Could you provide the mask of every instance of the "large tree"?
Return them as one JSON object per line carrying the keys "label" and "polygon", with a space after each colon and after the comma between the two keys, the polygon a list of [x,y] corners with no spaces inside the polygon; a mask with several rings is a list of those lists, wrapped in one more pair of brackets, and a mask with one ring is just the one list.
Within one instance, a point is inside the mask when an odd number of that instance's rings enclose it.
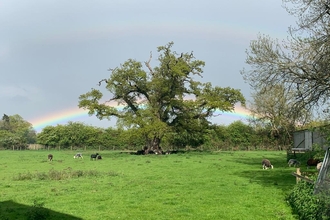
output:
{"label": "large tree", "polygon": [[4,115],[0,121],[0,147],[9,148],[22,147],[26,147],[28,143],[29,144],[32,144],[36,142],[36,133],[32,126],[32,124],[24,120],[21,116],[16,114],[16,115],[9,116],[5,114]]}
{"label": "large tree", "polygon": [[[203,72],[204,61],[196,60],[192,52],[179,54],[172,50],[173,42],[171,42],[166,45],[158,47],[158,66],[153,67],[151,63],[152,59],[152,54],[150,54],[150,59],[143,63],[130,59],[118,67],[110,70],[111,74],[109,78],[101,80],[98,85],[105,83],[106,89],[110,92],[110,96],[104,101],[102,91],[94,89],[80,96],[79,107],[89,110],[90,115],[94,114],[100,119],[109,119],[113,116],[118,118],[118,123],[123,126],[130,128],[135,128],[138,133],[145,138],[146,150],[160,151],[160,143],[165,134],[191,134],[202,133],[209,124],[209,120],[214,114],[217,109],[224,111],[233,111],[235,104],[239,102],[245,105],[245,99],[239,90],[231,88],[214,87],[209,83],[203,83],[196,81],[196,77],[201,76]],[[120,109],[111,105],[112,102],[124,107]]]}
{"label": "large tree", "polygon": [[243,76],[256,91],[270,89],[275,85],[283,85],[286,90],[295,93],[295,110],[298,111],[302,108],[312,109],[324,104],[329,100],[330,92],[330,40],[329,36],[330,30],[330,2],[323,0],[284,0],[285,6],[288,12],[297,17],[297,27],[289,27],[289,35],[287,40],[280,41],[267,36],[261,35],[255,40],[251,42],[250,47],[247,51],[247,57],[246,61],[251,67],[242,71]]}

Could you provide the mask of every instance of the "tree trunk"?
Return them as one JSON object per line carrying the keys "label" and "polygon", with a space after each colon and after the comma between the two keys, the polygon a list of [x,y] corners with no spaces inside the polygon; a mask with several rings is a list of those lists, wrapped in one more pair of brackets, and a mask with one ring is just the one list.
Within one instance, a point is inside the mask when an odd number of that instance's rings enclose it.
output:
{"label": "tree trunk", "polygon": [[149,139],[146,144],[146,146],[144,150],[145,150],[145,154],[153,154],[151,153],[158,154],[163,154],[162,150],[160,146],[161,139],[159,137],[155,137],[151,140]]}

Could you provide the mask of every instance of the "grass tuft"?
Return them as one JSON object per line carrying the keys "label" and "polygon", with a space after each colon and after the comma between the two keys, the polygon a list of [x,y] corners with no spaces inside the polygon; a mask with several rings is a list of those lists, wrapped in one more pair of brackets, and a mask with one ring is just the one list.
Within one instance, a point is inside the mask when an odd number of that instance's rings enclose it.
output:
{"label": "grass tuft", "polygon": [[[95,170],[84,170],[86,171],[80,170],[67,169],[61,170],[56,170],[52,168],[47,172],[49,173],[43,172],[30,173],[29,171],[25,173],[19,173],[15,176],[13,178],[14,181],[38,180],[40,181],[45,180],[57,180],[55,181],[84,177],[96,177],[101,176],[105,173]],[[113,171],[108,171],[107,173],[106,171],[106,175],[111,176],[118,176],[119,174]]]}

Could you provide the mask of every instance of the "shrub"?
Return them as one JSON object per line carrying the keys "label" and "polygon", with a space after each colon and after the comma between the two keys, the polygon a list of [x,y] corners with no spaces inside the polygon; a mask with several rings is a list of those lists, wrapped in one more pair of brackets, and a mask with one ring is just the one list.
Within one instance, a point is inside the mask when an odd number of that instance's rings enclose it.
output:
{"label": "shrub", "polygon": [[72,171],[71,174],[72,177],[78,177],[76,178],[81,177],[84,175],[84,171],[82,170],[75,170],[77,171]]}
{"label": "shrub", "polygon": [[[51,169],[47,172],[49,173],[42,172],[30,173],[31,172],[24,173],[20,173],[16,176],[13,177],[13,180],[17,181],[32,180],[62,180],[75,178],[86,177],[95,177],[104,175],[105,174],[95,170],[85,170],[87,171],[79,170],[74,170],[70,169],[60,170]],[[119,174],[113,171],[108,171],[110,172],[104,173],[106,174],[110,176],[118,176]]]}
{"label": "shrub", "polygon": [[25,173],[19,173],[15,178],[14,176],[14,180],[21,181],[28,180],[32,180],[33,177],[31,173],[29,172]]}
{"label": "shrub", "polygon": [[36,179],[41,180],[47,180],[48,179],[48,175],[46,173],[42,172],[38,172],[35,174],[36,178]]}
{"label": "shrub", "polygon": [[329,212],[330,214],[330,208],[329,197],[325,197],[324,195],[314,195],[314,184],[309,183],[304,181],[300,181],[299,183],[295,185],[293,189],[287,197],[287,199],[294,213],[298,215],[298,219],[303,220],[330,220]]}
{"label": "shrub", "polygon": [[323,190],[325,191],[320,191],[317,195],[320,200],[321,201],[323,206],[322,213],[322,220],[330,220],[330,194],[328,190]]}
{"label": "shrub", "polygon": [[65,179],[65,173],[66,175],[65,171],[61,172],[63,171],[59,171],[52,169],[50,169],[48,175],[49,179],[54,180],[60,180]]}

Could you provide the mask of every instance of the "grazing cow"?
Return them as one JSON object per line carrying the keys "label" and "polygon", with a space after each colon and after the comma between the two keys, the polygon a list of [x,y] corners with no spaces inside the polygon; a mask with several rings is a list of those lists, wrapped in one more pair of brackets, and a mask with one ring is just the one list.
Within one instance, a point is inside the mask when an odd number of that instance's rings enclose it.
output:
{"label": "grazing cow", "polygon": [[97,160],[97,158],[99,154],[97,153],[95,154],[91,154],[91,160]]}
{"label": "grazing cow", "polygon": [[288,162],[289,167],[291,167],[293,165],[295,167],[300,165],[300,162],[298,160],[294,159],[290,159]]}
{"label": "grazing cow", "polygon": [[262,162],[262,168],[264,169],[268,169],[269,168],[273,169],[273,165],[271,163],[268,159],[263,159]]}
{"label": "grazing cow", "polygon": [[145,151],[143,150],[139,150],[134,154],[139,155],[144,155]]}
{"label": "grazing cow", "polygon": [[96,159],[98,160],[102,159],[101,155],[97,155]]}
{"label": "grazing cow", "polygon": [[319,172],[322,166],[323,162],[319,162],[316,167]]}
{"label": "grazing cow", "polygon": [[53,160],[53,155],[52,154],[48,154],[48,160],[51,161]]}
{"label": "grazing cow", "polygon": [[318,159],[315,159],[311,158],[307,160],[307,168],[311,168],[309,167],[314,166],[316,167],[318,163],[322,162]]}
{"label": "grazing cow", "polygon": [[83,159],[83,157],[82,153],[77,153],[74,155],[74,159],[79,158]]}

